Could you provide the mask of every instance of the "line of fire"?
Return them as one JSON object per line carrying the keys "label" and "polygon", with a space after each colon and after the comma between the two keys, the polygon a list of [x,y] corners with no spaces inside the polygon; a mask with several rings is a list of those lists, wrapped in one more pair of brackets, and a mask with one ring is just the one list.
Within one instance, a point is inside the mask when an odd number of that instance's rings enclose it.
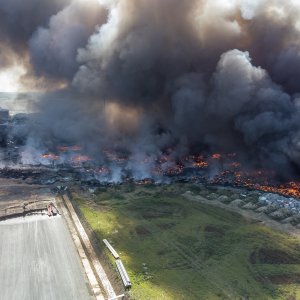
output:
{"label": "line of fire", "polygon": [[51,184],[78,181],[82,184],[92,185],[111,184],[133,181],[139,184],[151,184],[169,183],[177,181],[193,182],[240,187],[259,190],[266,192],[277,193],[289,197],[300,198],[300,181],[294,180],[279,180],[277,174],[273,170],[248,168],[241,163],[236,153],[201,153],[174,158],[172,149],[168,149],[158,156],[146,155],[135,159],[134,163],[140,166],[133,171],[129,166],[132,159],[126,153],[118,152],[113,152],[109,149],[101,149],[102,160],[98,161],[87,155],[82,147],[77,145],[59,145],[52,149],[37,150],[31,151],[24,147],[24,141],[14,134],[16,127],[25,126],[30,118],[30,114],[17,114],[11,117],[7,109],[0,109],[0,139],[3,156],[0,175],[4,177],[21,178],[30,183]]}

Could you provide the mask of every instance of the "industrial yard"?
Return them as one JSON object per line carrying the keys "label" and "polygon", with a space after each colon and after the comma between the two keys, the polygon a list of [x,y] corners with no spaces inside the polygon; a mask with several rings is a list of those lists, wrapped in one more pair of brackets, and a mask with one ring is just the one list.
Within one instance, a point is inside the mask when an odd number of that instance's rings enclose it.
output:
{"label": "industrial yard", "polygon": [[[296,224],[287,224],[262,212],[249,209],[251,202],[256,203],[256,208],[266,206],[258,203],[271,196],[260,192],[229,188],[176,183],[169,185],[142,185],[128,184],[98,187],[93,193],[74,188],[72,195],[82,218],[94,232],[101,247],[103,243],[101,239],[107,239],[118,251],[131,278],[132,288],[129,293],[132,299],[280,299],[298,299],[300,295],[300,248],[299,231]],[[104,253],[111,262],[111,268],[115,269],[114,259],[107,249]]]}

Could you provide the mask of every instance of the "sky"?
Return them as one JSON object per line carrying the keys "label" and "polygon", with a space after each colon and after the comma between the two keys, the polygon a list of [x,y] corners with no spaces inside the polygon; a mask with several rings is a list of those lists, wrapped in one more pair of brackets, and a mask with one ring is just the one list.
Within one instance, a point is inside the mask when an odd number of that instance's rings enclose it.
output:
{"label": "sky", "polygon": [[1,89],[0,92],[13,93],[27,91],[26,87],[23,87],[23,86],[20,80],[22,76],[26,74],[26,70],[21,66],[12,66],[7,69],[0,72],[0,85]]}

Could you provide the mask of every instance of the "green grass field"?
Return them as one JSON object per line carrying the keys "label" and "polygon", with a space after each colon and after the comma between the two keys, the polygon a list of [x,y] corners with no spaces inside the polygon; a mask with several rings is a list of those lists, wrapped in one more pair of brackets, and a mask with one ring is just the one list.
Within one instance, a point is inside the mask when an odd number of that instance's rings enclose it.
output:
{"label": "green grass field", "polygon": [[[138,300],[151,299],[284,299],[300,299],[300,241],[290,236],[279,233],[257,223],[246,220],[236,214],[211,206],[187,201],[181,194],[189,189],[198,192],[201,188],[186,184],[177,184],[162,186],[138,186],[129,184],[102,188],[92,198],[76,193],[72,194],[84,217],[96,234],[102,247],[102,239],[107,238],[119,253],[132,281],[131,297]],[[113,267],[114,260],[107,251]]]}

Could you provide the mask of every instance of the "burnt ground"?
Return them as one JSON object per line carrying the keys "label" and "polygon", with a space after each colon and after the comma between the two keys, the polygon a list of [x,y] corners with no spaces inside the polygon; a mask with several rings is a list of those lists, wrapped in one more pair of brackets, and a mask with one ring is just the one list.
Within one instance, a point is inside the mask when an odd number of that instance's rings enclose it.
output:
{"label": "burnt ground", "polygon": [[295,274],[279,275],[269,275],[268,278],[269,281],[274,284],[287,284],[285,285],[294,284],[300,284],[300,272],[299,274]]}
{"label": "burnt ground", "polygon": [[269,248],[263,248],[257,250],[251,254],[250,260],[252,264],[260,263],[261,264],[300,264],[300,259],[298,256],[294,255],[291,254],[282,250],[275,249]]}
{"label": "burnt ground", "polygon": [[14,179],[10,179],[0,178],[0,221],[8,218],[15,217],[21,217],[30,214],[38,213],[41,214],[46,213],[46,208],[49,201],[53,196],[50,189],[47,187],[39,185],[28,185],[19,180]]}

